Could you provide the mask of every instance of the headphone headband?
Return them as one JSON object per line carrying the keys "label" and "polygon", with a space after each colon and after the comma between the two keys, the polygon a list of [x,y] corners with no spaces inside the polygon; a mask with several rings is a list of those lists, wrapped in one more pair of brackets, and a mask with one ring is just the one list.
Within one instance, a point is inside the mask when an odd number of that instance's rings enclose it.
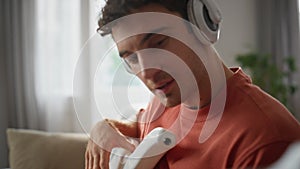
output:
{"label": "headphone headband", "polygon": [[187,11],[188,17],[190,22],[199,28],[200,29],[195,29],[193,28],[194,33],[203,44],[208,45],[214,44],[218,39],[219,37],[220,28],[219,24],[222,20],[221,13],[217,5],[214,1],[215,0],[189,0],[187,4]]}

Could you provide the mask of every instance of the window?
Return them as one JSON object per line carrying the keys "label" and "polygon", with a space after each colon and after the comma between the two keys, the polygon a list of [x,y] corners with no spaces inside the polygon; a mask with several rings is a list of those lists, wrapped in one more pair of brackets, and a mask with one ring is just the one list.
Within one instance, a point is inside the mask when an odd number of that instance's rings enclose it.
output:
{"label": "window", "polygon": [[[145,108],[150,98],[150,93],[146,88],[138,79],[133,76],[128,74],[120,63],[120,59],[117,53],[117,49],[110,37],[103,38],[96,33],[97,23],[97,15],[103,5],[104,1],[100,0],[81,1],[79,0],[54,0],[48,1],[42,0],[38,0],[36,6],[36,33],[35,37],[36,41],[35,62],[35,81],[38,104],[40,115],[45,118],[45,129],[51,131],[82,131],[82,127],[87,131],[98,121],[104,118],[113,118],[115,119],[126,118],[136,113],[141,108]],[[82,57],[79,52],[87,50],[88,56],[84,56],[86,72],[81,75],[81,80],[84,84],[83,87],[88,89],[90,99],[87,103],[86,107],[80,106],[81,111],[74,110],[73,99],[73,76],[77,65],[77,58]],[[106,52],[105,59],[98,63],[99,57]],[[96,74],[92,71],[97,68]],[[78,119],[81,126],[78,126]],[[92,101],[94,100],[96,105]]]}
{"label": "window", "polygon": [[77,120],[75,115],[72,111],[72,91],[73,71],[80,48],[80,10],[80,0],[53,0],[49,1],[41,0],[36,1],[35,21],[36,25],[35,34],[35,72],[35,83],[37,98],[39,115],[43,121],[40,123],[45,130],[52,131],[75,131],[74,121]]}
{"label": "window", "polygon": [[[92,77],[92,84],[94,97],[96,104],[96,113],[97,114],[93,113],[92,120],[94,124],[98,119],[103,118],[110,118],[117,119],[128,118],[138,112],[142,108],[146,108],[151,96],[150,92],[140,80],[136,76],[132,75],[127,72],[122,64],[115,44],[110,36],[102,37],[96,33],[90,40],[91,41],[95,40],[96,41],[94,45],[90,41],[89,43],[92,49],[94,56],[92,63],[99,60],[99,56],[105,58],[91,67],[97,67],[97,71]],[[96,6],[93,18],[97,18],[98,13],[101,9],[104,4],[104,1],[98,0],[97,5],[92,5]],[[96,24],[94,28],[90,34],[95,34],[95,31],[98,26]],[[97,23],[95,19],[92,19],[92,22]],[[100,45],[103,49],[98,49]],[[95,39],[99,39],[98,41]]]}
{"label": "window", "polygon": [[41,0],[37,0],[37,15],[36,49],[36,69],[38,85],[37,84],[38,90],[41,95],[56,94],[65,94],[71,95],[72,89],[72,80],[73,68],[74,68],[78,53],[80,50],[80,9],[80,0],[63,0],[65,1],[55,0],[47,1]]}

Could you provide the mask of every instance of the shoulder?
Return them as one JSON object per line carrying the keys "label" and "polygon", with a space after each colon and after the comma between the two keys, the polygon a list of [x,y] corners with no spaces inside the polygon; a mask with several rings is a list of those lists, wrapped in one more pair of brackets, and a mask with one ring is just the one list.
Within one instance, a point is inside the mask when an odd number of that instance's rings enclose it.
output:
{"label": "shoulder", "polygon": [[[243,74],[237,75],[229,84],[227,97],[227,101],[222,120],[224,128],[229,132],[227,133],[233,136],[232,140],[236,140],[238,146],[242,148],[243,152],[240,157],[241,159],[248,160],[251,158],[259,158],[254,156],[262,155],[262,157],[268,157],[276,154],[282,154],[286,147],[293,142],[300,139],[300,127],[299,123],[287,109],[279,102],[271,96],[263,91],[258,87],[252,84],[250,78]],[[272,149],[275,147],[282,147],[275,153]]]}
{"label": "shoulder", "polygon": [[146,135],[153,129],[157,127],[161,127],[168,128],[169,126],[177,116],[178,110],[179,110],[177,106],[170,108],[165,107],[160,101],[157,97],[153,97],[151,101],[149,103],[146,109],[140,111],[137,116],[138,122],[138,126],[140,133],[140,138],[142,138]]}
{"label": "shoulder", "polygon": [[287,109],[277,100],[262,90],[257,86],[251,83],[251,79],[241,71],[237,75],[229,84],[228,90],[226,107],[225,111],[227,111],[232,115],[236,116],[236,118],[250,125],[251,124],[252,128],[260,128],[264,127],[266,129],[270,132],[275,130],[281,132],[281,129],[289,130],[296,129],[300,134],[300,127],[299,123]]}

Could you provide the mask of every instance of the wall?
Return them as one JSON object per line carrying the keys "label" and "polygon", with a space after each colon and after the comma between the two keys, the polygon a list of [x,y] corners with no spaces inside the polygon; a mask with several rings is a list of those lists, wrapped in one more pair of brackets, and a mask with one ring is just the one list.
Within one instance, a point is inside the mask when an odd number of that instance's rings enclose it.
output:
{"label": "wall", "polygon": [[227,66],[236,66],[235,57],[238,54],[245,53],[250,51],[256,49],[257,41],[256,4],[256,1],[252,0],[216,0],[221,10],[223,16],[223,20],[221,24],[221,30],[220,39],[215,46],[220,54],[222,58]]}

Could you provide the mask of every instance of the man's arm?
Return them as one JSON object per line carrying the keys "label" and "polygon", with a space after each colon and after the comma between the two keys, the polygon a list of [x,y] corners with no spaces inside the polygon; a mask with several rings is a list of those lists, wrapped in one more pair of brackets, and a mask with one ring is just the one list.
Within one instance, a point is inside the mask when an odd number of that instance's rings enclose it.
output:
{"label": "man's arm", "polygon": [[107,122],[112,126],[117,129],[124,135],[129,137],[136,138],[138,137],[138,131],[137,122],[127,122],[127,123],[119,121],[106,119]]}
{"label": "man's arm", "polygon": [[137,138],[138,129],[136,122],[129,123],[125,123],[114,120],[110,120],[106,119],[97,123],[93,128],[90,137],[87,147],[85,155],[85,169],[109,169],[109,162],[110,154],[111,150],[115,147],[121,147],[126,149],[130,151],[134,151],[135,147],[126,137],[130,137]]}

